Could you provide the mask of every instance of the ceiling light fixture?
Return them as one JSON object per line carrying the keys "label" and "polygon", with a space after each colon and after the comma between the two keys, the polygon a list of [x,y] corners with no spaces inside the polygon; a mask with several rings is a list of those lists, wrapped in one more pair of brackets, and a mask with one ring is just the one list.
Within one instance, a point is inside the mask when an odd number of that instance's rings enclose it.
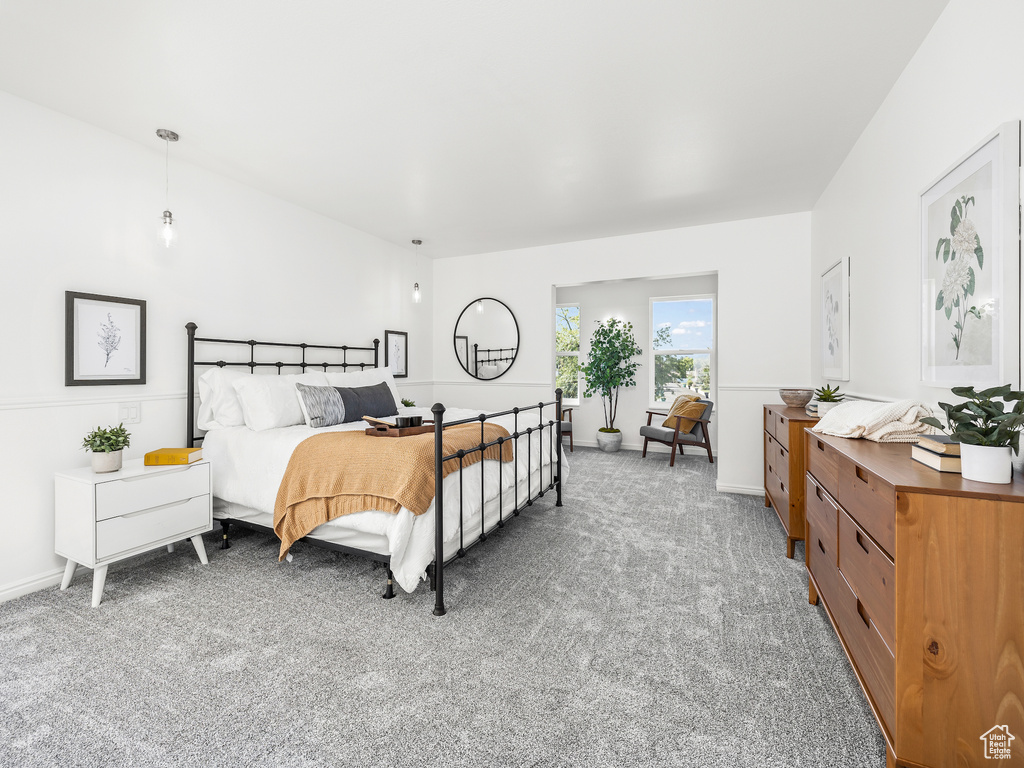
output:
{"label": "ceiling light fixture", "polygon": [[[414,303],[418,304],[421,303],[421,293],[418,282],[414,283],[413,299]],[[419,239],[415,239],[411,241],[416,247],[416,255],[419,256],[419,247],[423,241]]]}
{"label": "ceiling light fixture", "polygon": [[156,134],[165,141],[165,206],[160,227],[160,240],[169,249],[177,240],[177,229],[174,224],[172,214],[169,209],[169,142],[178,142],[178,134],[167,129],[157,129]]}

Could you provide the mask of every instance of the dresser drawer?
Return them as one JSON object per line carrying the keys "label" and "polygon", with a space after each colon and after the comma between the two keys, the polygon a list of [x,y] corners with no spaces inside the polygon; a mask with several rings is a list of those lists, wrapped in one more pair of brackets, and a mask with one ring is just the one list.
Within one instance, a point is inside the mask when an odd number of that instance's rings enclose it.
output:
{"label": "dresser drawer", "polygon": [[846,457],[838,456],[839,489],[838,502],[848,513],[877,543],[887,553],[894,552],[895,534],[895,489],[876,475],[864,469]]}
{"label": "dresser drawer", "polygon": [[210,528],[212,521],[209,493],[189,499],[151,509],[101,521],[96,524],[96,559],[100,560],[142,546],[205,527]]}
{"label": "dresser drawer", "polygon": [[895,566],[888,557],[846,513],[839,510],[839,567],[853,591],[866,609],[877,631],[890,649],[894,649],[895,601],[894,585],[895,581]]}
{"label": "dresser drawer", "polygon": [[778,443],[767,431],[764,435],[764,459],[766,467],[769,465],[776,467],[778,462]]}
{"label": "dresser drawer", "polygon": [[777,474],[777,470],[772,466],[767,476],[769,485],[768,491],[776,511],[783,523],[785,529],[789,534],[790,496],[790,492],[788,482]]}
{"label": "dresser drawer", "polygon": [[775,436],[781,446],[788,449],[790,446],[789,434],[790,426],[790,419],[780,413],[776,413],[776,427]]}
{"label": "dresser drawer", "polygon": [[764,410],[764,431],[774,437],[776,433],[776,422],[777,418],[776,409],[765,405]]}
{"label": "dresser drawer", "polygon": [[[819,592],[831,610],[836,597],[838,573],[837,566],[836,507],[819,505],[813,508],[808,504],[806,520],[806,564],[817,585]],[[808,483],[808,499],[814,495],[812,484]]]}
{"label": "dresser drawer", "polygon": [[818,483],[808,474],[806,480],[806,516],[808,520],[814,519],[820,535],[827,537],[828,550],[833,556],[833,564],[837,562],[836,553],[837,555],[838,534],[837,519],[840,514],[836,503]]}
{"label": "dresser drawer", "polygon": [[829,603],[846,647],[863,679],[865,686],[876,706],[890,733],[894,731],[895,669],[894,657],[878,632],[871,615],[849,585],[841,571],[837,571],[835,600]]}
{"label": "dresser drawer", "polygon": [[805,432],[806,438],[806,458],[808,471],[813,474],[818,483],[833,497],[837,499],[839,486],[838,477],[838,456],[835,450],[822,439],[809,432]]}
{"label": "dresser drawer", "polygon": [[122,480],[114,480],[96,485],[96,520],[103,520],[210,493],[210,483],[209,464],[204,463],[171,471],[161,467],[159,473],[139,475]]}

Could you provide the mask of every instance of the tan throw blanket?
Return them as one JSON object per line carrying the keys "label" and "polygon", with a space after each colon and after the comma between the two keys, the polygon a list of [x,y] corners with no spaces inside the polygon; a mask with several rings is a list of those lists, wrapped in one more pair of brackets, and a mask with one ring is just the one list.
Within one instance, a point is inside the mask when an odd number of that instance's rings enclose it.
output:
{"label": "tan throw blanket", "polygon": [[[293,543],[320,525],[343,515],[372,509],[396,513],[404,506],[417,516],[427,511],[435,496],[434,455],[434,433],[395,438],[369,436],[361,432],[330,432],[309,437],[296,447],[290,459],[276,498],[273,529],[281,540],[279,559],[284,558]],[[443,434],[443,451],[445,456],[478,446],[481,441],[480,424],[467,424],[446,428]],[[462,461],[462,467],[474,464],[485,458],[509,462],[513,457],[512,440],[497,446],[467,454]],[[484,443],[510,436],[506,429],[496,424],[484,423]],[[443,464],[443,477],[459,469],[459,459],[452,459]]]}

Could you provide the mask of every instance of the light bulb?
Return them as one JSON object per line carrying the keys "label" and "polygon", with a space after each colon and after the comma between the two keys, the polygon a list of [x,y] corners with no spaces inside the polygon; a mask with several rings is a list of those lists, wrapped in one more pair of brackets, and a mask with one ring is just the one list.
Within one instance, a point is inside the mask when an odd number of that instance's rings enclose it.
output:
{"label": "light bulb", "polygon": [[160,238],[165,247],[169,248],[177,241],[177,228],[174,224],[172,215],[170,211],[164,210],[162,220],[160,227]]}
{"label": "light bulb", "polygon": [[478,313],[482,313],[484,310],[484,306],[481,299],[476,302],[476,309]]}
{"label": "light bulb", "polygon": [[414,284],[413,301],[418,304],[421,302],[421,294],[418,282]]}

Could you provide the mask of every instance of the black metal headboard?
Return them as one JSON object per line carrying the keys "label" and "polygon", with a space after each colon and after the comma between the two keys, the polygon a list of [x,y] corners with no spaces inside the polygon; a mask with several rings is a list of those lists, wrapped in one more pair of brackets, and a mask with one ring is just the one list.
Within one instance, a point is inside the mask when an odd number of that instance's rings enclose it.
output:
{"label": "black metal headboard", "polygon": [[[192,447],[204,437],[195,435],[195,405],[196,367],[248,367],[251,373],[262,367],[276,367],[279,375],[284,368],[299,368],[304,372],[309,368],[322,368],[325,372],[330,368],[341,368],[344,372],[351,368],[379,368],[379,339],[373,339],[373,346],[327,345],[300,343],[287,343],[200,337],[196,336],[197,324],[190,322],[185,325],[188,337],[187,427],[186,432],[187,446]],[[196,360],[196,343],[243,345],[249,346],[249,361],[204,361]],[[275,361],[257,361],[255,353],[256,347],[301,350],[301,358],[293,362]],[[306,359],[306,350],[332,350],[341,352],[341,362],[311,362]],[[349,362],[348,357],[350,352],[372,354],[372,362]]]}

